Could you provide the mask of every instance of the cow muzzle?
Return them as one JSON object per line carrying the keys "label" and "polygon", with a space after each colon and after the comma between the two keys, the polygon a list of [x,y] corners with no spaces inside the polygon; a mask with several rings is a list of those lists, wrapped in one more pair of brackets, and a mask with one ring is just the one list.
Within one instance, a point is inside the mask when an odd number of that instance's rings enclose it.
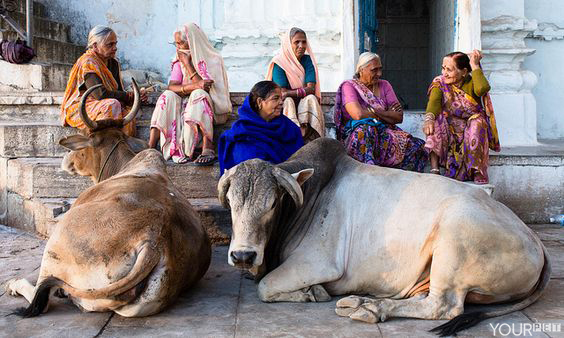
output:
{"label": "cow muzzle", "polygon": [[239,251],[232,251],[230,254],[231,261],[232,261],[234,265],[238,267],[249,268],[253,266],[257,257],[257,253],[255,251],[247,250],[241,250]]}

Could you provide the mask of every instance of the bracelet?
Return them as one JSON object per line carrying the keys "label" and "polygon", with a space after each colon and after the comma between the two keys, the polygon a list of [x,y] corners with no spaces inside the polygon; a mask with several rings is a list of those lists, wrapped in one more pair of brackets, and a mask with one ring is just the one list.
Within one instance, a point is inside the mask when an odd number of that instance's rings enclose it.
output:
{"label": "bracelet", "polygon": [[183,84],[181,87],[180,93],[181,91],[181,94],[186,95],[188,94],[185,92],[185,87]]}
{"label": "bracelet", "polygon": [[192,80],[192,78],[198,74],[197,72],[192,73],[194,74],[190,74],[189,79]]}
{"label": "bracelet", "polygon": [[306,92],[303,88],[299,88],[295,90],[297,90],[297,96],[301,98],[305,97],[306,96]]}
{"label": "bracelet", "polygon": [[433,113],[427,112],[425,115],[424,120],[425,122],[430,121],[434,121],[435,119],[435,115]]}

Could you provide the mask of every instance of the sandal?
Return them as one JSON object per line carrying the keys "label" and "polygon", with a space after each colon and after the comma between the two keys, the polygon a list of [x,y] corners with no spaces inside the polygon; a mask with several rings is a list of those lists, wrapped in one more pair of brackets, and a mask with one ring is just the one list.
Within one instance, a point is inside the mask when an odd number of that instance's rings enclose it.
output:
{"label": "sandal", "polygon": [[440,169],[430,169],[430,173],[433,174],[441,175],[440,174]]}
{"label": "sandal", "polygon": [[204,150],[191,164],[195,166],[210,166],[214,164],[217,160],[217,158],[214,151],[212,150]]}

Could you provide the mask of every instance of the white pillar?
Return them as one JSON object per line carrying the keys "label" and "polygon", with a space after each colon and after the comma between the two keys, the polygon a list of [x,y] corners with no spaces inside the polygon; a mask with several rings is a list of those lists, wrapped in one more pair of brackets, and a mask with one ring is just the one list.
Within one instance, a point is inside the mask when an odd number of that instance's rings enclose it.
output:
{"label": "white pillar", "polygon": [[483,68],[492,88],[491,95],[496,116],[501,146],[532,145],[537,144],[537,123],[536,102],[531,90],[537,83],[536,75],[530,71],[523,69],[522,64],[527,56],[533,54],[535,50],[526,47],[524,39],[528,34],[536,29],[537,23],[524,17],[524,0],[505,0],[491,1],[481,0],[482,36],[481,40],[484,57],[482,61]]}
{"label": "white pillar", "polygon": [[467,53],[475,49],[481,50],[481,27],[480,6],[480,2],[473,0],[458,0],[457,11],[457,34],[455,38],[455,46],[454,50],[461,51]]}

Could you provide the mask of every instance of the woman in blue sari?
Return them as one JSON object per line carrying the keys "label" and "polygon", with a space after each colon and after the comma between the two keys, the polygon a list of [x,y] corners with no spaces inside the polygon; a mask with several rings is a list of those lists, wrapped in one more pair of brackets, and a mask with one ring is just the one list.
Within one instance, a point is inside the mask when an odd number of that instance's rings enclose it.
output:
{"label": "woman in blue sari", "polygon": [[254,85],[251,91],[238,111],[239,119],[226,131],[220,137],[218,146],[221,174],[226,170],[246,160],[257,158],[276,164],[280,163],[285,161],[304,144],[300,128],[288,118],[282,114],[282,95],[281,88],[275,83],[271,81],[261,81]]}

